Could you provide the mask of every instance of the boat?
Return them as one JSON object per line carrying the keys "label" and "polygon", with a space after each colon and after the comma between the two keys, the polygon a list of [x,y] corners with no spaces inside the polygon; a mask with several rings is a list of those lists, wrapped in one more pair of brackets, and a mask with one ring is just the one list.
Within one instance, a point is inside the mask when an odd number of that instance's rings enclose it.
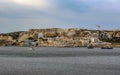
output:
{"label": "boat", "polygon": [[95,47],[92,46],[90,46],[86,48],[90,49],[93,49]]}
{"label": "boat", "polygon": [[109,45],[105,45],[107,46],[102,46],[101,49],[113,49],[113,47]]}
{"label": "boat", "polygon": [[113,49],[112,45],[110,44],[112,43],[108,43],[104,42],[106,43],[100,48],[103,49]]}
{"label": "boat", "polygon": [[101,47],[101,49],[113,49],[113,47]]}
{"label": "boat", "polygon": [[27,48],[30,50],[34,50],[34,48],[32,47]]}
{"label": "boat", "polygon": [[91,45],[88,45],[87,48],[89,49],[93,49],[95,47]]}

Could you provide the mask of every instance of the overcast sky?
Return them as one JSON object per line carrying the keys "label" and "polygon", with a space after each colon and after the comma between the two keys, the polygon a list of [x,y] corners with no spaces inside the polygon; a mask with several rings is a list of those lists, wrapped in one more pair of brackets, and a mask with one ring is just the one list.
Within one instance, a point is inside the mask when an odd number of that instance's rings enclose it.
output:
{"label": "overcast sky", "polygon": [[0,33],[7,32],[19,31],[26,30],[33,28],[51,28],[55,27],[60,28],[67,28],[71,27],[80,28],[97,29],[98,28],[94,25],[100,25],[101,27],[101,29],[120,29],[120,0],[0,0]]}

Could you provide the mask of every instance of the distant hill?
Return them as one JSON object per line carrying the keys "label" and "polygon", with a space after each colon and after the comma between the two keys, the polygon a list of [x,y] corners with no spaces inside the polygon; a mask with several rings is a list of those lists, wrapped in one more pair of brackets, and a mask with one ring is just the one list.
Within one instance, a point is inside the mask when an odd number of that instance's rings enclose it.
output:
{"label": "distant hill", "polygon": [[[36,44],[39,46],[59,46],[64,45],[64,46],[68,45],[73,46],[85,46],[90,43],[92,42],[96,43],[100,42],[104,42],[115,43],[120,44],[120,30],[94,30],[86,29],[70,28],[66,29],[58,28],[50,28],[46,29],[30,29],[27,31],[21,31],[6,33],[1,33],[0,36],[0,44],[3,45],[17,45],[24,46],[24,43],[25,45],[27,41],[28,43],[29,38],[33,38],[32,39],[34,46]],[[94,39],[94,41],[92,40],[90,39]],[[40,36],[40,38],[37,37]]]}
{"label": "distant hill", "polygon": [[5,36],[10,36],[14,38],[12,39],[18,39],[18,38],[21,32],[22,33],[26,31],[18,31],[16,32],[5,33],[1,33],[0,35]]}

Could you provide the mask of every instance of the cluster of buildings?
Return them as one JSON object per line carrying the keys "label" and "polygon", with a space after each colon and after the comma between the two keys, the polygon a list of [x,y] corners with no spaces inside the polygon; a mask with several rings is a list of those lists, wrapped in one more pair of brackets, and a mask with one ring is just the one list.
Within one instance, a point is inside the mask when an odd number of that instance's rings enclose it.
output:
{"label": "cluster of buildings", "polygon": [[57,46],[61,47],[66,46],[78,47],[82,46],[86,46],[90,44],[97,45],[102,42],[105,41],[111,41],[109,40],[116,41],[120,41],[120,31],[107,31],[91,30],[83,29],[71,28],[67,29],[55,28],[51,28],[47,29],[31,29],[28,31],[19,32],[15,33],[15,32],[10,34],[10,33],[5,35],[1,34],[0,37],[0,45],[9,46],[9,45],[12,46]]}

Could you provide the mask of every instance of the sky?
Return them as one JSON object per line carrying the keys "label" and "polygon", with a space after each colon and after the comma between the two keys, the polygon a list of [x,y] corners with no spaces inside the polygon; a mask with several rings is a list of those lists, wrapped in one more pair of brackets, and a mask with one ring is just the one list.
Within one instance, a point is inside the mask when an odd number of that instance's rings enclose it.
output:
{"label": "sky", "polygon": [[[38,28],[36,29],[43,28],[76,28],[95,29],[106,29],[111,30],[119,29],[120,31],[120,0],[0,0],[0,33],[12,32],[17,31],[24,31],[29,29],[33,29]],[[99,28],[95,25],[100,25],[100,28]]]}

